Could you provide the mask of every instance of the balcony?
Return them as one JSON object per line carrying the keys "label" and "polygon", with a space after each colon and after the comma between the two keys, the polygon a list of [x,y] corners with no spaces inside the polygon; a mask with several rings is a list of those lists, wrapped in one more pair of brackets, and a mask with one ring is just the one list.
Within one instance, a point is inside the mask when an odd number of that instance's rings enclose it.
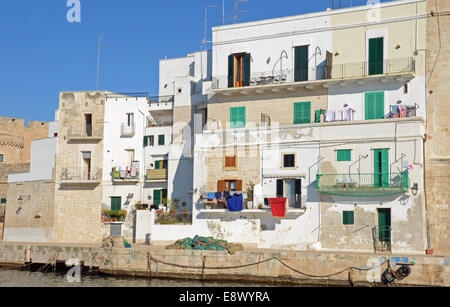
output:
{"label": "balcony", "polygon": [[103,128],[99,129],[93,129],[93,125],[86,125],[84,129],[74,130],[76,129],[70,128],[69,128],[67,136],[68,141],[71,142],[94,142],[101,141],[103,138]]}
{"label": "balcony", "polygon": [[112,176],[112,180],[114,184],[139,183],[140,179],[139,167],[126,167],[124,168],[112,168],[111,174]]}
{"label": "balcony", "polygon": [[349,174],[317,174],[316,181],[316,190],[325,194],[338,196],[361,197],[369,197],[386,196],[406,193],[409,188],[409,176],[407,172],[403,172],[401,173],[371,173]]}
{"label": "balcony", "polygon": [[166,181],[168,178],[168,170],[166,169],[148,169],[147,172],[146,180],[149,181]]}
{"label": "balcony", "polygon": [[390,59],[377,63],[361,62],[330,65],[322,65],[301,70],[288,69],[279,71],[261,72],[252,73],[244,86],[238,87],[230,87],[233,81],[229,80],[229,76],[221,76],[213,77],[212,84],[213,93],[221,93],[226,96],[235,93],[247,95],[253,92],[260,94],[271,91],[276,92],[284,90],[291,91],[301,88],[305,88],[309,90],[320,88],[327,88],[332,84],[345,86],[348,82],[356,82],[363,86],[363,81],[374,79],[383,82],[404,82],[413,78],[415,70],[415,62],[413,58],[407,58]]}
{"label": "balcony", "polygon": [[91,169],[69,168],[63,168],[61,175],[61,184],[68,185],[85,185],[100,184],[102,179],[102,169]]}
{"label": "balcony", "polygon": [[155,119],[151,117],[148,117],[147,120],[147,127],[165,127],[172,126],[173,124],[173,120],[168,120],[170,119],[165,120],[161,119]]}
{"label": "balcony", "polygon": [[122,122],[121,129],[121,136],[124,137],[133,137],[135,134],[135,124],[134,122],[130,125],[123,123]]}
{"label": "balcony", "polygon": [[174,99],[174,95],[169,95],[171,96],[160,96],[148,97],[149,110],[152,111],[170,110],[173,109]]}

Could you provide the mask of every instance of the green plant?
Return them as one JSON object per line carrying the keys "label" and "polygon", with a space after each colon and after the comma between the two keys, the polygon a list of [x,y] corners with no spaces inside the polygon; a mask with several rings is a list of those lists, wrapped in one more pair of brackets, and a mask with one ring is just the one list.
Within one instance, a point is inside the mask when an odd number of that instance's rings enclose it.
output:
{"label": "green plant", "polygon": [[262,209],[263,208],[263,204],[261,203],[258,204],[258,209]]}

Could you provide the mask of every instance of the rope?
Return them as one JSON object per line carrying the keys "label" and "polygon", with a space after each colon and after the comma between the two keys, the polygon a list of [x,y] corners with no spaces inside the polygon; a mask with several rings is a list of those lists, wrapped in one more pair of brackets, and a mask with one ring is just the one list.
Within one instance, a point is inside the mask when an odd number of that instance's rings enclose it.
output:
{"label": "rope", "polygon": [[223,270],[240,268],[247,267],[260,264],[274,260],[275,260],[282,264],[282,265],[295,272],[302,275],[313,278],[325,278],[333,276],[338,275],[347,271],[353,270],[364,271],[369,271],[380,267],[388,261],[386,260],[374,267],[370,268],[360,268],[352,266],[342,270],[335,273],[324,275],[316,275],[305,273],[295,269],[276,257],[248,264],[234,266],[222,267],[206,267],[205,263],[207,258],[204,255],[203,262],[203,266],[190,266],[170,263],[157,259],[149,255],[150,259],[156,263],[156,265],[159,263],[166,265],[171,266],[182,268],[195,269],[202,269],[202,279],[203,275],[205,269],[212,270]]}

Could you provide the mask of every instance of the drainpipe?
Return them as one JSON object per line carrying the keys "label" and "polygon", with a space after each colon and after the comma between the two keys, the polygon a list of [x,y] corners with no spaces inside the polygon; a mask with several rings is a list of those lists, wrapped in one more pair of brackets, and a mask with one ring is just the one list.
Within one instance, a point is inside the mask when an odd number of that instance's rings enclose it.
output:
{"label": "drainpipe", "polygon": [[427,244],[427,248],[428,250],[432,249],[430,234],[430,227],[427,202],[426,177],[426,170],[425,151],[425,143],[427,139],[427,134],[425,134],[423,141],[423,154],[422,152],[423,160],[423,173],[424,193],[425,208],[426,222],[426,226]]}
{"label": "drainpipe", "polygon": [[[142,153],[142,163],[140,167],[143,171],[144,177],[145,175],[145,148],[143,148]],[[143,133],[145,137],[146,121],[146,117],[144,113],[138,108],[138,111],[142,114],[144,118],[143,123]],[[143,184],[141,184],[140,193],[140,197],[142,202],[144,202],[143,195]]]}

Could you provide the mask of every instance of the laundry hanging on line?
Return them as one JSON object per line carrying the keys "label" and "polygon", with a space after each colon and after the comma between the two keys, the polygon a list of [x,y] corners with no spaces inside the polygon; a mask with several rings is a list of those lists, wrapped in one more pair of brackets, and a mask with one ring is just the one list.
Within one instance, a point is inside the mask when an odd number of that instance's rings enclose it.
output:
{"label": "laundry hanging on line", "polygon": [[286,204],[287,198],[270,198],[269,200],[272,212],[272,215],[275,217],[282,218],[286,216]]}

